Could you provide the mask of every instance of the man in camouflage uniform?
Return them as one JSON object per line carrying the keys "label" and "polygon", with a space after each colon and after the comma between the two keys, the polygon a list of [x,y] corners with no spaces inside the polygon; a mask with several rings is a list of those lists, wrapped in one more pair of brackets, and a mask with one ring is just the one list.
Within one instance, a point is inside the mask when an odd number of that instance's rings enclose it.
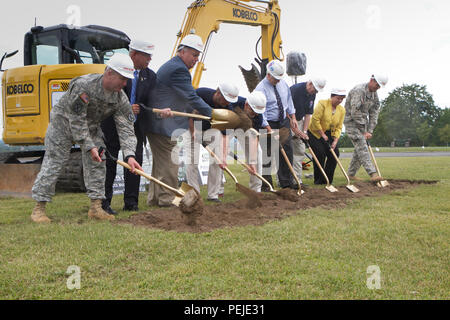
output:
{"label": "man in camouflage uniform", "polygon": [[131,167],[133,172],[135,168],[142,169],[134,158],[137,141],[134,132],[133,124],[134,116],[128,99],[122,89],[126,84],[127,79],[133,77],[133,64],[129,56],[121,54],[115,54],[110,60],[104,74],[90,74],[75,78],[70,83],[68,90],[57,104],[51,109],[50,120],[45,139],[46,150],[41,169],[32,188],[32,196],[37,202],[31,216],[32,220],[39,223],[52,221],[45,214],[45,204],[50,201],[55,192],[55,185],[62,168],[69,158],[72,145],[75,143],[81,146],[85,186],[86,184],[87,194],[91,201],[91,206],[88,213],[88,217],[103,220],[114,220],[113,216],[106,213],[101,207],[101,202],[105,197],[104,193],[105,165],[98,152],[97,146],[103,145],[102,132],[100,126],[101,121],[113,114],[125,160]]}
{"label": "man in camouflage uniform", "polygon": [[348,171],[349,178],[353,180],[362,180],[356,177],[356,173],[362,165],[366,171],[371,176],[370,180],[374,182],[381,181],[382,177],[377,174],[376,169],[371,159],[366,140],[371,139],[374,130],[376,126],[380,108],[380,104],[377,92],[379,88],[387,83],[387,77],[380,75],[372,75],[370,82],[358,85],[351,90],[347,97],[345,105],[346,112],[344,120],[345,129],[354,146],[354,151]]}

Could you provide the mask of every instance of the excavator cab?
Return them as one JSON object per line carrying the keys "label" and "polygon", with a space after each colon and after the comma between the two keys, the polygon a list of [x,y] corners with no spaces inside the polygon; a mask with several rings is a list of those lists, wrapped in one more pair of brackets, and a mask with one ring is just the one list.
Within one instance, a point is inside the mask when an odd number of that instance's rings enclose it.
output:
{"label": "excavator cab", "polygon": [[24,65],[45,65],[68,64],[104,64],[114,52],[121,51],[127,52],[130,40],[126,34],[120,31],[111,28],[95,25],[91,25],[80,27],[76,27],[64,24],[45,28],[41,26],[32,27],[30,31],[25,34],[24,43]]}
{"label": "excavator cab", "polygon": [[[44,146],[44,139],[50,117],[51,108],[56,104],[68,88],[71,79],[88,73],[104,73],[105,64],[113,54],[117,52],[128,53],[129,38],[125,33],[111,28],[94,25],[79,27],[63,24],[49,27],[34,26],[24,35],[24,66],[10,69],[2,70],[2,62],[16,52],[5,54],[0,62],[0,69],[3,73],[2,80],[3,141],[8,146],[7,150],[0,150],[0,171],[2,178],[0,182],[0,194],[19,195],[29,196],[32,184],[40,166],[45,151]],[[57,191],[85,191],[82,170],[81,153],[77,145],[72,150],[72,156],[61,175],[57,185]]]}

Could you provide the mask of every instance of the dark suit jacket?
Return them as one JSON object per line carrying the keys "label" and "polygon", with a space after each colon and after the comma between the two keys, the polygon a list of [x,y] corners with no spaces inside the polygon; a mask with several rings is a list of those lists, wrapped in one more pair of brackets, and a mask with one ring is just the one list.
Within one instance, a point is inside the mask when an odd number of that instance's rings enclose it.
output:
{"label": "dark suit jacket", "polygon": [[[160,67],[157,73],[157,81],[156,88],[152,97],[152,107],[160,109],[170,107],[173,111],[190,112],[194,109],[198,110],[202,115],[211,116],[212,108],[202,100],[197,94],[192,85],[192,80],[190,72],[182,60],[177,55]],[[188,117],[175,117],[162,119],[153,114],[152,117],[151,126],[147,128],[152,132],[170,137],[176,129],[188,129],[189,125]]]}
{"label": "dark suit jacket", "polygon": [[[140,71],[136,91],[136,103],[141,105],[140,112],[134,125],[136,135],[137,134],[143,135],[148,131],[151,124],[151,120],[152,114],[151,110],[152,100],[152,93],[156,85],[156,73],[147,68]],[[118,138],[114,120],[111,116],[103,121],[101,126],[106,140],[111,144],[118,146]],[[130,99],[132,86],[132,79],[128,79],[126,87],[123,89],[129,99]]]}

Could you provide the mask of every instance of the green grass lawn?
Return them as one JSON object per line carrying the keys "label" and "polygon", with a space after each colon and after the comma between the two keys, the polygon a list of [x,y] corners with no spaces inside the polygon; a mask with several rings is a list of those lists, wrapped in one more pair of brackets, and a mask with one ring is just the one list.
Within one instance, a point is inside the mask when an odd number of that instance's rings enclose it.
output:
{"label": "green grass lawn", "polygon": [[[58,194],[48,206],[48,214],[54,221],[49,225],[39,225],[32,223],[29,216],[34,205],[32,200],[0,198],[0,299],[344,299],[450,299],[449,259],[450,227],[450,157],[380,158],[378,162],[384,176],[392,179],[439,180],[436,185],[421,185],[416,188],[394,192],[389,195],[355,200],[345,208],[333,210],[315,208],[300,212],[296,215],[260,226],[250,226],[224,229],[198,234],[169,232],[122,224],[89,221],[87,217],[89,201],[84,194]],[[66,283],[70,275],[65,272],[72,264],[80,268],[81,289],[68,290]],[[367,286],[367,267],[377,265],[380,271],[381,289],[370,290]],[[228,178],[225,201],[233,201],[241,197]],[[244,185],[249,177],[236,165],[230,165],[232,170]],[[123,204],[121,196],[114,196],[112,207],[120,210]],[[334,186],[344,184],[344,178],[337,168]],[[141,194],[140,210],[149,210],[145,203],[146,194]],[[119,218],[126,218],[131,214],[120,211]],[[365,178],[367,174],[361,169],[358,175]],[[343,159],[344,168],[348,166],[348,159]],[[303,179],[307,184],[312,185],[311,179]]]}
{"label": "green grass lawn", "polygon": [[[378,147],[379,151],[374,150],[377,146],[373,145],[374,152],[450,152],[450,147],[441,146],[439,147],[427,147],[421,148],[423,147]],[[353,152],[354,148],[340,148],[340,151],[349,152]]]}

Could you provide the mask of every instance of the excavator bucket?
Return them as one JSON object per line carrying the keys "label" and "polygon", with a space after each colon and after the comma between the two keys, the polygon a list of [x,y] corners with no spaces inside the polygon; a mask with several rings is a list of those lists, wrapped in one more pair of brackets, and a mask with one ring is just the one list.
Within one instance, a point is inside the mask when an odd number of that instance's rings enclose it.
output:
{"label": "excavator bucket", "polygon": [[256,66],[252,63],[251,66],[253,67],[249,70],[247,70],[240,66],[239,67],[244,77],[249,92],[252,92],[256,87],[261,80],[262,78],[260,73]]}

